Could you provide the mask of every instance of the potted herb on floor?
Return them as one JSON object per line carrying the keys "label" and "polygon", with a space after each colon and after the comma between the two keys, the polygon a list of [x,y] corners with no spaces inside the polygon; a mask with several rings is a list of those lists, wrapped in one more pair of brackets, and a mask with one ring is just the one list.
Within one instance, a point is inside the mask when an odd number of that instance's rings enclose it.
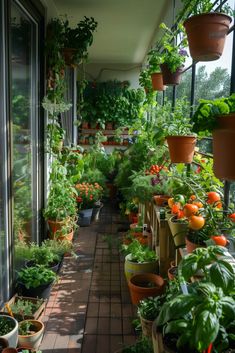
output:
{"label": "potted herb on floor", "polygon": [[191,10],[190,16],[184,23],[185,30],[186,30],[190,54],[194,61],[211,61],[219,59],[222,54],[226,38],[232,18],[225,13],[228,13],[233,17],[233,11],[227,2],[218,8],[220,12],[213,12],[213,1],[197,0],[190,1],[190,5],[188,0],[182,0],[186,7],[189,5]]}
{"label": "potted herb on floor", "polygon": [[22,347],[26,347],[30,349],[37,349],[39,346],[42,340],[44,331],[44,325],[41,321],[29,319],[29,320],[20,321],[19,326],[18,345]]}
{"label": "potted herb on floor", "polygon": [[51,288],[57,277],[55,273],[49,269],[48,269],[43,266],[39,265],[37,266],[24,268],[19,271],[17,280],[19,292],[21,295],[31,297],[37,297],[47,299],[50,295]]}
{"label": "potted herb on floor", "polygon": [[155,251],[149,249],[148,246],[140,244],[140,243],[136,238],[128,245],[123,245],[123,250],[126,254],[124,267],[126,279],[128,280],[134,275],[140,273],[156,273],[158,269],[158,257]]}
{"label": "potted herb on floor", "polygon": [[18,323],[15,318],[5,315],[0,315],[0,337],[6,339],[8,342],[10,347],[15,347],[17,346],[18,336]]}
{"label": "potted herb on floor", "polygon": [[138,314],[140,318],[142,329],[142,333],[143,335],[151,338],[152,336],[152,328],[153,322],[157,317],[160,311],[163,304],[163,300],[165,300],[160,296],[156,296],[158,297],[148,297],[140,301],[138,305]]}

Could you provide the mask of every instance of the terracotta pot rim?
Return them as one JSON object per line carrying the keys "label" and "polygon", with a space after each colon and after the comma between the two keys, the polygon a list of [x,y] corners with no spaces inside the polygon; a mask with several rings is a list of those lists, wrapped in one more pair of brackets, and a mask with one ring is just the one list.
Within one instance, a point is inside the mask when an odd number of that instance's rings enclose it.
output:
{"label": "terracotta pot rim", "polygon": [[231,24],[232,20],[231,16],[228,15],[224,13],[216,12],[210,12],[208,13],[203,13],[191,16],[183,22],[184,27],[185,25],[185,24],[190,22],[194,20],[193,19],[197,18],[200,19],[198,18],[209,17],[215,17],[217,16],[222,17],[226,17],[230,22]]}
{"label": "terracotta pot rim", "polygon": [[195,139],[196,141],[197,137],[193,135],[169,135],[165,137],[167,138],[165,139],[184,139],[182,138],[187,139]]}

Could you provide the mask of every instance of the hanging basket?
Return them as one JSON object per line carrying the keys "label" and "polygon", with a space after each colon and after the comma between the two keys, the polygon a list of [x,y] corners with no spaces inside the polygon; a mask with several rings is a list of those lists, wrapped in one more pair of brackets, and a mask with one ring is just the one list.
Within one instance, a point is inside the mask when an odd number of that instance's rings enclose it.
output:
{"label": "hanging basket", "polygon": [[191,17],[184,22],[184,26],[187,34],[189,48],[191,57],[196,61],[211,61],[219,59],[223,52],[225,41],[229,28],[232,18],[225,14],[215,13],[204,14],[196,15]]}
{"label": "hanging basket", "polygon": [[194,154],[194,151],[196,143],[196,137],[194,136],[167,136],[166,139],[168,144],[171,161],[173,163],[192,163]]}
{"label": "hanging basket", "polygon": [[163,78],[162,73],[153,73],[151,74],[152,86],[154,91],[163,91],[167,88],[163,85]]}
{"label": "hanging basket", "polygon": [[171,72],[167,64],[162,64],[160,65],[163,77],[163,84],[166,85],[177,85],[180,83],[181,79],[181,75],[183,71],[183,67],[178,68],[174,73]]}
{"label": "hanging basket", "polygon": [[218,121],[218,127],[213,132],[213,152],[214,166],[213,166],[216,177],[227,180],[231,180],[231,181],[235,180],[235,165],[234,161],[235,141],[235,112],[227,115],[217,117]]}

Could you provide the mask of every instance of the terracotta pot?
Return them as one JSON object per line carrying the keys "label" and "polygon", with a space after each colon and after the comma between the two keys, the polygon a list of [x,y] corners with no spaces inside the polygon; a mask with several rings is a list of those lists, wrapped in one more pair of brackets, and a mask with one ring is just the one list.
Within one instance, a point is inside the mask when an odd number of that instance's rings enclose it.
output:
{"label": "terracotta pot", "polygon": [[221,179],[231,180],[235,180],[235,165],[234,161],[235,141],[235,112],[224,116],[217,117],[218,123],[218,127],[213,132],[213,150],[214,172],[216,176]]}
{"label": "terracotta pot", "polygon": [[169,227],[171,231],[173,237],[174,243],[176,248],[181,247],[185,245],[185,236],[187,235],[188,231],[188,223],[186,222],[183,223],[178,220],[178,222],[175,216],[173,216],[168,219],[168,221]]}
{"label": "terracotta pot", "polygon": [[63,48],[62,52],[63,54],[64,60],[66,64],[66,65],[70,66],[74,66],[75,64],[73,58],[77,51],[75,48]]}
{"label": "terracotta pot", "polygon": [[8,347],[6,348],[5,348],[0,352],[5,353],[17,353],[17,349],[16,348]]}
{"label": "terracotta pot", "polygon": [[184,22],[184,26],[187,34],[189,49],[191,57],[196,61],[211,61],[219,59],[222,54],[229,26],[232,20],[230,16],[220,13],[215,13],[206,13],[193,16],[189,18]]}
{"label": "terracotta pot", "polygon": [[0,337],[0,351],[1,353],[3,349],[8,347],[9,345],[8,340],[4,338]]}
{"label": "terracotta pot", "polygon": [[125,258],[124,270],[125,272],[126,279],[128,280],[134,275],[144,273],[153,273],[157,272],[158,268],[158,263],[156,259],[156,261],[139,263],[131,261],[131,256],[129,253]]}
{"label": "terracotta pot", "polygon": [[145,273],[143,274],[139,274],[132,276],[128,282],[132,303],[132,304],[137,305],[139,304],[139,301],[147,297],[154,297],[163,294],[165,288],[165,284],[164,280],[161,276],[151,273]]}
{"label": "terracotta pot", "polygon": [[66,224],[69,220],[70,219],[68,219],[61,221],[52,220],[48,219],[47,222],[49,227],[50,233],[54,234],[55,233],[58,231],[60,231]]}
{"label": "terracotta pot", "polygon": [[178,68],[176,71],[177,72],[172,73],[169,68],[167,64],[162,64],[160,65],[163,77],[163,84],[166,85],[177,85],[180,83],[181,79],[181,75],[183,71],[183,67]]}
{"label": "terracotta pot", "polygon": [[168,144],[171,161],[173,163],[192,163],[194,154],[194,151],[196,143],[196,137],[194,136],[167,136],[166,139]]}
{"label": "terracotta pot", "polygon": [[72,242],[74,235],[74,230],[72,229],[69,233],[65,234],[57,234],[59,235],[54,234],[50,234],[50,238],[53,239],[55,239],[59,241],[68,240],[66,241]]}
{"label": "terracotta pot", "polygon": [[157,206],[158,206],[162,207],[167,206],[168,202],[168,199],[172,196],[164,195],[154,195],[153,198]]}
{"label": "terracotta pot", "polygon": [[82,128],[85,129],[89,129],[89,123],[85,121],[83,122],[82,123]]}
{"label": "terracotta pot", "polygon": [[189,237],[185,237],[185,239],[186,249],[188,254],[193,252],[196,249],[200,247],[203,247],[203,245],[194,243],[187,238]]}
{"label": "terracotta pot", "polygon": [[163,91],[167,88],[163,85],[163,77],[161,72],[157,72],[159,73],[153,73],[151,74],[152,86],[154,91]]}

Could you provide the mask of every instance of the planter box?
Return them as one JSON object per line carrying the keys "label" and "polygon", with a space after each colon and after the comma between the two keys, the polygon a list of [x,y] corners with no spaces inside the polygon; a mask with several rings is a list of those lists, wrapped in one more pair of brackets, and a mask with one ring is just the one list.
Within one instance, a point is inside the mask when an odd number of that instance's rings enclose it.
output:
{"label": "planter box", "polygon": [[[24,318],[20,314],[16,314],[13,310],[13,314],[17,321],[20,321],[24,319],[31,319],[38,320],[43,314],[44,313],[47,301],[46,299],[41,300],[37,298],[14,295],[7,303],[10,307],[14,304],[17,303],[18,300],[26,300],[32,302],[33,304],[37,304],[41,302],[42,302],[39,308],[31,315],[25,315]],[[5,306],[4,305],[3,313],[8,313],[8,312]]]}

